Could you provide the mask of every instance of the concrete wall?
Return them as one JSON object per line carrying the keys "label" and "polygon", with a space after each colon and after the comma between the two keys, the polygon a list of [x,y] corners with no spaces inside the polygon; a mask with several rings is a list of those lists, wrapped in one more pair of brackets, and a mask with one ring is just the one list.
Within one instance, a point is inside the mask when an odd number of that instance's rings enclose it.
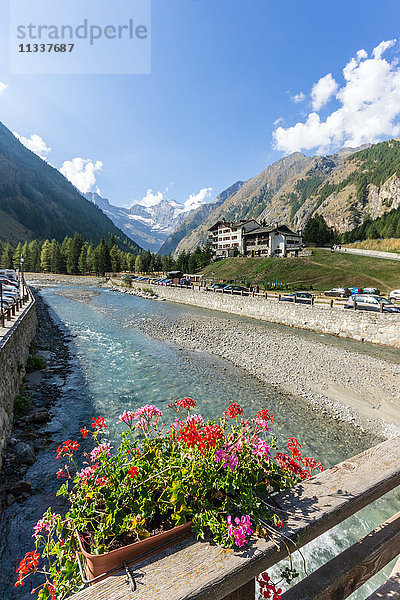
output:
{"label": "concrete wall", "polygon": [[368,342],[400,348],[400,314],[384,314],[350,310],[339,307],[330,308],[329,305],[313,306],[281,302],[276,299],[267,299],[260,297],[244,297],[219,293],[207,292],[202,288],[188,289],[174,288],[147,284],[132,283],[132,287],[151,287],[160,297],[170,301],[193,305],[199,307],[216,310],[286,325]]}
{"label": "concrete wall", "polygon": [[37,321],[35,302],[32,301],[11,328],[0,341],[0,469],[2,462],[2,456],[3,450],[12,429],[13,417],[14,401],[25,376],[25,368],[29,352],[29,346],[33,339],[36,331]]}
{"label": "concrete wall", "polygon": [[393,260],[400,260],[400,255],[397,253],[381,251],[374,250],[370,250],[358,248],[343,248],[343,246],[341,250],[337,249],[336,252],[348,253],[373,257],[379,258],[383,258]]}

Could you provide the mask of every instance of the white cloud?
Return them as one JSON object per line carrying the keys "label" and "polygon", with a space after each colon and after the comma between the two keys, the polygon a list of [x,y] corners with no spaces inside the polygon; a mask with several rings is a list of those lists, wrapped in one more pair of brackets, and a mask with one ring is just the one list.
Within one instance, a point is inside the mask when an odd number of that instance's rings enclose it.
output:
{"label": "white cloud", "polygon": [[299,92],[299,93],[292,96],[292,100],[296,103],[299,103],[304,101],[306,96],[305,95],[303,92]]}
{"label": "white cloud", "polygon": [[164,195],[163,193],[159,191],[155,193],[153,193],[152,189],[148,189],[146,195],[137,203],[139,204],[148,208],[149,208],[158,204],[164,199]]}
{"label": "white cloud", "polygon": [[[65,161],[59,171],[82,193],[85,194],[92,190],[96,183],[96,172],[101,171],[103,164],[100,160],[95,162],[90,159],[85,159],[77,157],[69,161]],[[97,193],[101,192],[97,187]]]}
{"label": "white cloud", "polygon": [[9,86],[4,83],[0,81],[0,94],[2,94],[8,87]]}
{"label": "white cloud", "polygon": [[[360,50],[343,68],[344,85],[336,92],[336,98],[342,106],[331,112],[325,120],[321,120],[315,109],[324,97],[320,88],[320,94],[315,96],[316,105],[313,101],[313,112],[309,113],[305,122],[298,122],[294,126],[286,128],[280,126],[275,129],[273,135],[275,148],[288,153],[296,151],[316,149],[320,153],[346,146],[356,147],[366,143],[375,143],[384,137],[396,137],[400,135],[400,70],[397,59],[384,59],[383,54],[395,44],[395,40],[381,42],[373,51],[370,58],[365,50]],[[319,85],[328,76],[324,76],[313,88]],[[327,87],[333,89],[332,81]]]}
{"label": "white cloud", "polygon": [[185,212],[193,210],[197,208],[211,199],[212,188],[203,188],[196,194],[191,194],[188,199],[184,203],[184,208]]}
{"label": "white cloud", "polygon": [[388,49],[392,47],[396,43],[396,39],[386,41],[382,41],[377,47],[373,49],[372,56],[375,59],[381,59],[382,56],[384,52]]}
{"label": "white cloud", "polygon": [[330,99],[337,90],[338,85],[331,73],[330,73],[320,79],[313,87],[311,93],[312,103],[312,107],[314,111],[319,111]]}
{"label": "white cloud", "polygon": [[41,136],[37,134],[32,134],[29,139],[20,135],[16,132],[13,132],[14,136],[26,147],[37,155],[44,160],[47,161],[47,157],[51,150],[47,145]]}

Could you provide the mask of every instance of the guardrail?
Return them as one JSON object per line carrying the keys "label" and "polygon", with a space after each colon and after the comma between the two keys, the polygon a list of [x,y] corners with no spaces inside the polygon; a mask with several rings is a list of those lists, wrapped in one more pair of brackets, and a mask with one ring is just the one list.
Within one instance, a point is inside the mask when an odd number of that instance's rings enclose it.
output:
{"label": "guardrail", "polygon": [[[400,435],[365,451],[273,497],[274,510],[283,515],[285,526],[268,539],[258,538],[247,551],[236,552],[190,539],[130,567],[129,571],[136,588],[132,593],[127,585],[125,570],[70,597],[71,600],[165,600],[255,600],[255,577],[287,556],[332,528],[396,487],[400,485]],[[282,595],[282,600],[324,600],[336,598],[345,599],[398,555],[400,548],[400,512],[382,525],[327,563]],[[370,596],[369,600],[389,597],[400,598],[400,581],[395,574],[381,589],[397,587],[397,596],[381,596],[379,590]]]}
{"label": "guardrail", "polygon": [[15,301],[10,305],[6,305],[2,298],[2,285],[0,282],[0,327],[5,327],[7,322],[11,321],[14,316],[19,312],[30,299],[29,293],[27,288],[23,285],[23,292],[21,296],[15,299]]}

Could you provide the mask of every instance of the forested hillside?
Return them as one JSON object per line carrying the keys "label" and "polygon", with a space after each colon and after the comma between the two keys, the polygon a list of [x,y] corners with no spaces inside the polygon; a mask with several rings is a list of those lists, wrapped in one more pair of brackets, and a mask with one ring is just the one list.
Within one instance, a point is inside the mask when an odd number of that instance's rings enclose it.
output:
{"label": "forested hillside", "polygon": [[113,234],[118,245],[125,250],[138,251],[140,247],[120,231],[102,211],[82,196],[74,186],[58,171],[25,147],[15,137],[4,125],[0,123],[0,238],[14,243],[27,240],[53,238],[61,242],[66,235],[73,236],[76,231],[86,240],[91,240],[97,244],[103,236],[108,237]]}

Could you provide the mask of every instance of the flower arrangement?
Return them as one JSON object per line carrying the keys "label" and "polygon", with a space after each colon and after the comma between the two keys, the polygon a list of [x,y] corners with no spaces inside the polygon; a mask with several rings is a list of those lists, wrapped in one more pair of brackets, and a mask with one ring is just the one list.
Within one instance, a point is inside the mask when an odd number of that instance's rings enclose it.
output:
{"label": "flower arrangement", "polygon": [[[57,477],[64,480],[57,494],[67,496],[70,506],[65,516],[53,513],[50,507],[34,528],[35,550],[27,553],[17,568],[18,578],[15,586],[23,585],[26,577],[34,573],[42,573],[44,581],[36,590],[39,600],[61,600],[83,587],[75,559],[77,552],[74,535],[78,531],[82,542],[91,554],[97,555],[147,538],[157,533],[191,521],[193,533],[200,540],[210,537],[221,546],[240,549],[248,543],[253,535],[266,535],[268,528],[284,526],[281,519],[267,502],[269,495],[310,477],[315,468],[322,470],[321,464],[301,454],[299,441],[289,438],[287,453],[277,451],[275,438],[269,429],[275,418],[268,410],[260,410],[253,418],[244,418],[241,406],[237,403],[231,404],[218,421],[204,421],[201,415],[190,413],[197,406],[192,398],[185,398],[168,405],[178,414],[170,426],[161,423],[162,412],[154,405],[146,405],[135,411],[123,411],[117,422],[126,426],[116,451],[104,438],[108,428],[102,416],[92,419],[91,428],[81,428],[82,437],[93,436],[95,447],[77,460],[81,445],[78,441],[67,440],[58,446],[56,459],[63,459],[66,464],[57,470]],[[280,592],[264,573],[259,580],[260,590],[264,597],[279,600]]]}

